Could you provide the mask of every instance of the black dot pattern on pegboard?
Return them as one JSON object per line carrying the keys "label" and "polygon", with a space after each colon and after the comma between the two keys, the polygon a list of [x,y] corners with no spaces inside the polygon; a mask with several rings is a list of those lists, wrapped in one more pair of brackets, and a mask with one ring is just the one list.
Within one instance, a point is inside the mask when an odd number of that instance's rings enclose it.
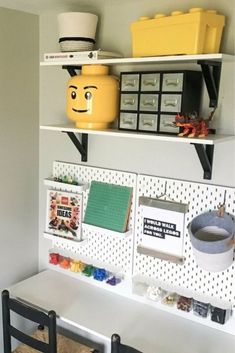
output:
{"label": "black dot pattern on pegboard", "polygon": [[136,199],[138,200],[139,196],[158,197],[162,195],[166,192],[166,196],[176,201],[189,204],[189,211],[186,215],[184,245],[184,255],[186,259],[184,265],[179,265],[137,253],[137,246],[142,242],[142,226],[141,207],[137,207],[136,218],[134,257],[134,274],[140,274],[147,277],[157,279],[176,286],[177,287],[182,287],[199,294],[205,295],[235,303],[235,290],[234,281],[235,267],[234,262],[227,270],[220,272],[209,272],[205,271],[198,266],[194,258],[191,243],[187,229],[188,223],[197,215],[210,210],[216,210],[219,204],[223,203],[225,190],[226,192],[226,212],[231,215],[235,215],[235,189],[231,188],[198,183],[194,183],[174,180],[145,175],[139,175],[137,179],[137,195]]}

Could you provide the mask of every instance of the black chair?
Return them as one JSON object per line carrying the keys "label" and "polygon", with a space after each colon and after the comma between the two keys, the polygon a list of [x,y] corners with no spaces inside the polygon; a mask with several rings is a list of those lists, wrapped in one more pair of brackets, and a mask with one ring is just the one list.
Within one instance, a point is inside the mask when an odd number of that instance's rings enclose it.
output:
{"label": "black chair", "polygon": [[[8,291],[4,290],[2,293],[2,308],[3,330],[4,353],[12,353],[12,347],[11,338],[13,337],[27,346],[25,350],[20,348],[20,352],[25,351],[29,352],[29,347],[44,353],[64,353],[63,344],[69,347],[73,345],[73,352],[99,352],[62,335],[57,335],[56,316],[55,311],[49,311],[47,314],[10,297]],[[12,326],[11,321],[11,312],[13,312],[24,318],[34,322],[34,323],[38,324],[38,329],[33,335],[29,335]],[[45,326],[48,330],[43,330]],[[58,347],[58,352],[57,351],[57,345]]]}
{"label": "black chair", "polygon": [[113,334],[111,338],[111,353],[144,353],[132,347],[122,344],[121,341],[120,336],[117,334]]}

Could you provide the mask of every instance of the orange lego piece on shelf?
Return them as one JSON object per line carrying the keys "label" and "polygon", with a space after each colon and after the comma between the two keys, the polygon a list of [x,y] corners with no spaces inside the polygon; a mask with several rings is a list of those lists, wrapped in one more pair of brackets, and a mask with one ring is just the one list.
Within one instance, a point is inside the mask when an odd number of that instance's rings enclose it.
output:
{"label": "orange lego piece on shelf", "polygon": [[70,268],[70,259],[65,257],[61,257],[59,264],[61,268],[68,269]]}

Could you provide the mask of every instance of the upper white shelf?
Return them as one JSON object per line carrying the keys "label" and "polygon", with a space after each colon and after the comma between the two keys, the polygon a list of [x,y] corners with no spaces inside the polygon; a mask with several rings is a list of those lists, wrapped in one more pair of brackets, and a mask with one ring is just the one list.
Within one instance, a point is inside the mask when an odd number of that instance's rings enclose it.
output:
{"label": "upper white shelf", "polygon": [[89,60],[73,60],[75,61],[68,60],[55,62],[43,61],[39,64],[42,66],[78,66],[88,64],[101,64],[114,65],[137,64],[143,64],[147,63],[151,64],[158,63],[170,63],[191,62],[197,63],[198,60],[209,60],[222,62],[223,61],[233,61],[235,56],[224,54],[219,53],[217,54],[209,54],[187,55],[163,56],[151,57],[129,58],[121,58]]}
{"label": "upper white shelf", "polygon": [[149,140],[170,142],[185,143],[189,144],[192,143],[210,145],[214,145],[218,143],[227,141],[234,140],[235,137],[232,135],[210,135],[205,138],[195,138],[181,137],[169,135],[152,134],[148,133],[136,132],[119,130],[115,129],[99,130],[94,130],[78,129],[73,126],[75,125],[66,124],[68,125],[44,125],[40,126],[40,129],[45,130],[65,132],[71,132],[81,134],[86,134],[103,136],[120,137],[125,137],[129,138]]}

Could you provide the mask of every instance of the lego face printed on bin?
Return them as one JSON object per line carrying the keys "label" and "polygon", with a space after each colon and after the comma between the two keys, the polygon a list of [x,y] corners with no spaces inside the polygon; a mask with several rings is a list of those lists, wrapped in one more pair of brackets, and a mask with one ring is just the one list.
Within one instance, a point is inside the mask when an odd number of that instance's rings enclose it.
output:
{"label": "lego face printed on bin", "polygon": [[96,85],[90,84],[82,85],[76,83],[76,76],[70,80],[68,88],[67,97],[67,107],[69,116],[74,120],[81,118],[87,115],[91,115],[95,114],[95,110],[97,103],[99,100],[99,89]]}
{"label": "lego face printed on bin", "polygon": [[67,87],[67,117],[71,120],[75,122],[77,128],[92,129],[102,129],[107,128],[108,124],[114,121],[117,116],[118,108],[118,80],[114,77],[108,75],[108,69],[106,66],[96,65],[86,65],[82,67],[81,75],[74,75],[69,81]]}

